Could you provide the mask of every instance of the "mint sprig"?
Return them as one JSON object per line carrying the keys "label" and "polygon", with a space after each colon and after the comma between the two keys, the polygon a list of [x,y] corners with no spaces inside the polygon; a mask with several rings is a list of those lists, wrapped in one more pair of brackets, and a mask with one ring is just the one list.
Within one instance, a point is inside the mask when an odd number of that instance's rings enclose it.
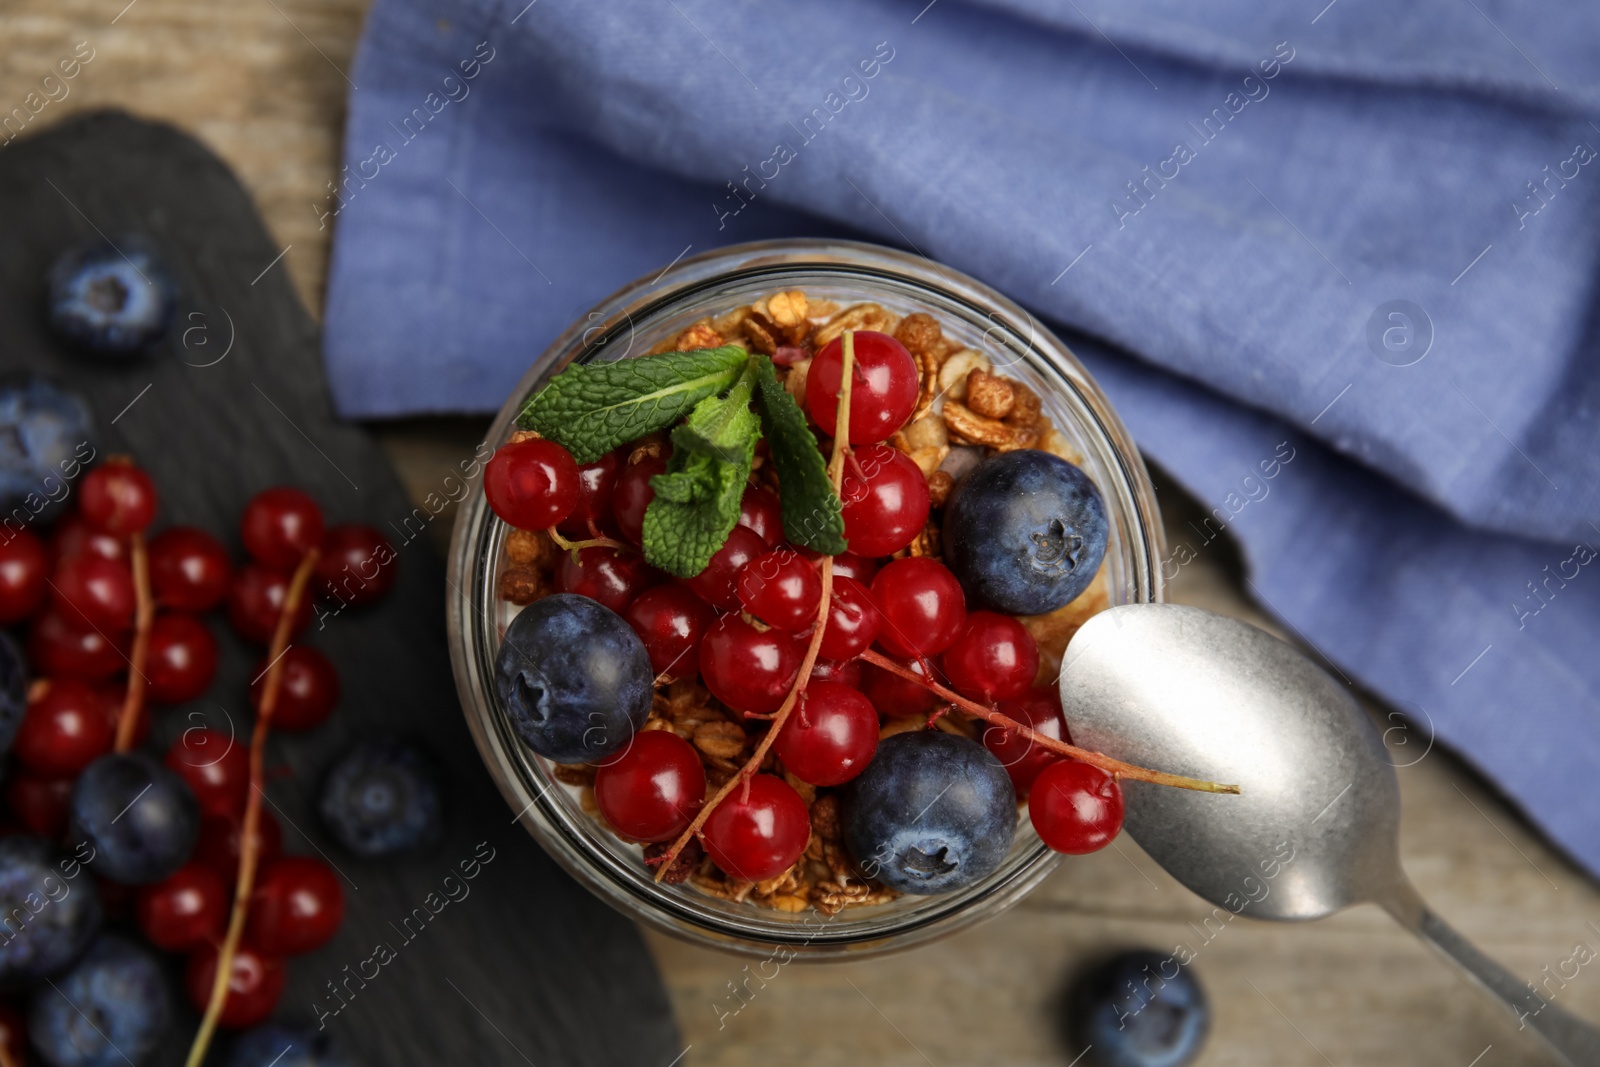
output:
{"label": "mint sprig", "polygon": [[687,422],[672,432],[674,449],[666,471],[650,480],[655,496],[646,511],[643,527],[643,550],[647,562],[680,577],[689,578],[701,573],[738,521],[742,499],[760,432],[760,420],[750,408],[759,367],[752,359],[726,395],[706,398],[696,405]]}
{"label": "mint sprig", "polygon": [[689,417],[672,431],[673,454],[664,473],[652,479],[655,496],[644,517],[643,548],[646,561],[681,578],[699,575],[736,525],[757,442],[765,432],[778,478],[785,534],[792,543],[832,555],[846,551],[841,503],[828,477],[825,459],[800,407],[778,381],[771,360],[736,345],[569,366],[525,402],[517,424],[565,446],[580,463],[593,462],[611,450]]}
{"label": "mint sprig", "polygon": [[670,426],[705,399],[729,388],[743,373],[751,357],[741,346],[728,345],[713,349],[700,349],[601,363],[571,365],[527,400],[518,418],[519,426],[562,444],[580,464],[592,462],[621,445]]}
{"label": "mint sprig", "polygon": [[764,356],[753,359],[758,368],[756,403],[779,481],[784,530],[789,541],[832,556],[846,551],[841,501],[831,485],[822,451],[798,404],[777,379],[771,361]]}

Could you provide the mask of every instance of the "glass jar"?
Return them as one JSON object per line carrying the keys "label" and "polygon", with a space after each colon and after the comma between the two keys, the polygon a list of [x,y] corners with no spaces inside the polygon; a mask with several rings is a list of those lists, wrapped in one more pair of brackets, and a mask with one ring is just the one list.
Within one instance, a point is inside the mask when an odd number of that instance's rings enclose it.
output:
{"label": "glass jar", "polygon": [[[947,334],[982,352],[996,369],[1037,391],[1054,426],[1075,445],[1106,503],[1111,529],[1105,564],[1111,604],[1145,602],[1160,598],[1161,527],[1153,492],[1139,453],[1105,398],[1067,347],[1015,303],[965,275],[912,255],[869,244],[839,241],[789,240],[738,245],[691,258],[624,288],[576,322],[536,359],[490,427],[486,441],[498,448],[515,429],[515,418],[526,397],[572,361],[637,356],[701,318],[715,316],[780,290],[795,289],[845,305],[872,300],[901,315],[921,310],[932,314]],[[539,843],[579,881],[629,917],[703,945],[777,958],[855,958],[905,948],[955,931],[1005,910],[1048,874],[1060,857],[1042,845],[1026,818],[1021,818],[1011,851],[996,871],[965,889],[941,895],[903,896],[884,904],[845,909],[832,918],[813,911],[793,914],[712,897],[691,884],[659,885],[642,861],[640,847],[620,840],[582,806],[578,790],[555,779],[551,765],[521,743],[499,707],[493,683],[496,652],[516,608],[496,596],[507,528],[474,491],[461,506],[450,550],[448,620],[453,666],[466,717],[483,759],[514,812]]]}

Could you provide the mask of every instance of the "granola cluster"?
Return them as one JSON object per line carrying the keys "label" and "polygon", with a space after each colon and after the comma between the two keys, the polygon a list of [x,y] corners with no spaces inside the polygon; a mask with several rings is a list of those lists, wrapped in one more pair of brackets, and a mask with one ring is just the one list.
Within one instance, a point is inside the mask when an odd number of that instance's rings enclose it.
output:
{"label": "granola cluster", "polygon": [[[1005,376],[988,355],[945,334],[937,319],[921,311],[903,317],[873,302],[841,306],[791,289],[694,323],[652,347],[651,354],[737,344],[770,357],[786,390],[804,406],[807,373],[815,353],[846,330],[870,330],[892,335],[912,354],[920,374],[920,391],[912,419],[888,441],[913,461],[926,477],[933,507],[926,528],[896,556],[940,556],[941,509],[957,480],[991,453],[1039,448],[1080,466],[1084,458],[1044,412],[1041,398],[1023,382]],[[801,859],[781,876],[754,883],[726,876],[693,841],[661,879],[673,884],[686,882],[715,897],[794,913],[813,909],[826,915],[892,900],[896,892],[862,875],[841,841],[839,788],[816,788],[787,773],[769,751],[759,770],[780,774],[810,807],[811,839]],[[669,730],[693,745],[704,765],[708,797],[741,771],[767,726],[764,721],[746,719],[714,698],[695,678],[658,678],[653,707],[644,730]],[[497,591],[503,600],[522,606],[555,592],[554,573],[563,552],[546,532],[513,529],[506,538]],[[1084,594],[1054,613],[1022,618],[1040,649],[1039,684],[1053,684],[1067,641],[1086,618],[1109,604],[1103,570]],[[594,768],[586,765],[557,765],[556,778],[578,789],[583,809],[599,817],[593,793]],[[979,741],[986,725],[955,708],[937,719],[935,727]],[[657,436],[636,442],[626,462],[632,464],[665,451],[665,438]],[[776,491],[774,467],[758,450],[750,482]],[[880,737],[924,727],[923,718],[886,718]],[[667,844],[646,846],[646,859],[664,856]]]}

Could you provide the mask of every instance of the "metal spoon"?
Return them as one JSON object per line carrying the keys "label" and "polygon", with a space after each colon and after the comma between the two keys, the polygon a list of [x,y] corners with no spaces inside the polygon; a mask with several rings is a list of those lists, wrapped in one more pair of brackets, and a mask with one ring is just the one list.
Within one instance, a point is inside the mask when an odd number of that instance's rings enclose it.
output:
{"label": "metal spoon", "polygon": [[1112,608],[1093,617],[1072,637],[1059,685],[1073,742],[1133,763],[1243,787],[1241,796],[1222,796],[1125,781],[1126,828],[1146,852],[1188,888],[1223,909],[1257,918],[1298,921],[1320,918],[1361,902],[1373,902],[1462,969],[1573,1067],[1600,1065],[1600,1031],[1539,997],[1528,984],[1483,954],[1431,912],[1405,876],[1398,855],[1399,789],[1384,743],[1348,689],[1291,646],[1243,622],[1185,605],[1145,604]]}

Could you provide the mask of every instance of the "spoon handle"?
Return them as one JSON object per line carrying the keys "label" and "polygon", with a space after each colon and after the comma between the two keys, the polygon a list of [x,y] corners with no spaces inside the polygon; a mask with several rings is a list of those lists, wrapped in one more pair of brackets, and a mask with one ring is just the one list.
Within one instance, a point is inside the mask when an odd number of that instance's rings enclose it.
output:
{"label": "spoon handle", "polygon": [[1514,1014],[1520,1027],[1531,1030],[1570,1067],[1595,1067],[1600,1064],[1600,1030],[1541,996],[1526,982],[1486,955],[1432,912],[1409,882],[1403,879],[1391,899],[1379,902],[1395,919],[1455,964]]}

